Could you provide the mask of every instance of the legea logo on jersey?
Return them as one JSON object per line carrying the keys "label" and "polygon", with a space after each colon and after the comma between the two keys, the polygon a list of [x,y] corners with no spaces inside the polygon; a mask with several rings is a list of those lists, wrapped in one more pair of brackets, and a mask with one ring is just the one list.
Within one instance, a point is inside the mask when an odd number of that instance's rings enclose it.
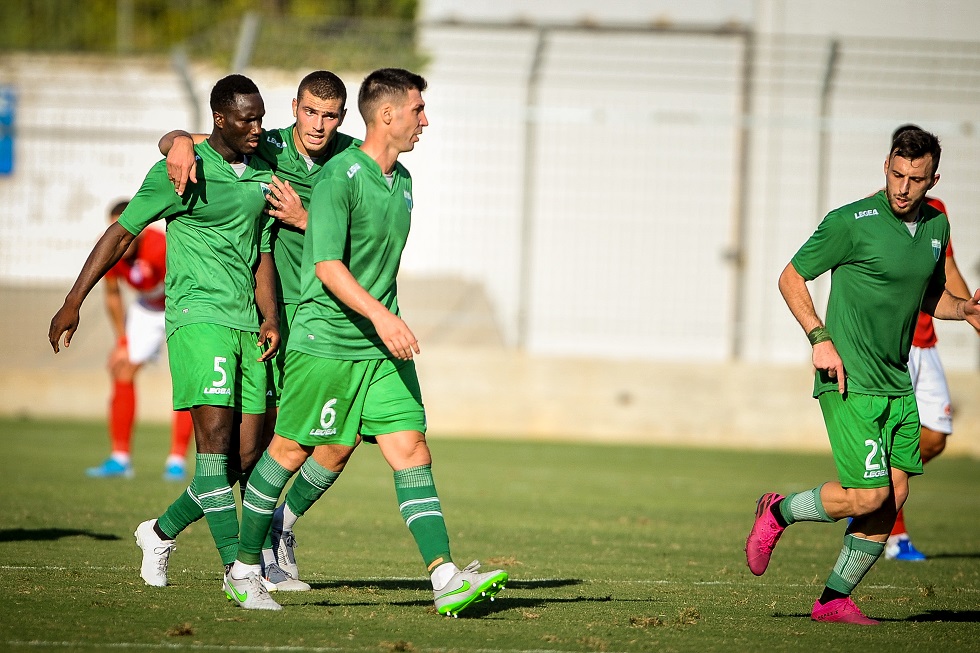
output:
{"label": "legea logo on jersey", "polygon": [[267,142],[271,144],[280,149],[286,149],[286,143],[277,139],[276,137],[270,134],[266,138]]}
{"label": "legea logo on jersey", "polygon": [[865,210],[857,212],[853,215],[855,219],[862,219],[860,218],[876,215],[880,215],[876,209],[871,209],[869,210]]}
{"label": "legea logo on jersey", "polygon": [[938,239],[932,239],[932,248],[935,261],[939,260],[942,250],[942,242]]}
{"label": "legea logo on jersey", "polygon": [[403,192],[406,205],[409,212],[411,212],[413,208],[413,201],[411,193],[405,189]]}
{"label": "legea logo on jersey", "polygon": [[352,178],[361,168],[360,164],[354,163],[347,171],[347,177]]}

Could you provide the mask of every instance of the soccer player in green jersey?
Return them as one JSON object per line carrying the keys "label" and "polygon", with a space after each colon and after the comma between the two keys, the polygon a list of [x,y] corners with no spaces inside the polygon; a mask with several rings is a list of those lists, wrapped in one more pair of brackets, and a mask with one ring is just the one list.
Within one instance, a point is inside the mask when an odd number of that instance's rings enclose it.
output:
{"label": "soccer player in green jersey", "polygon": [[[970,298],[955,297],[945,287],[945,251],[950,237],[947,216],[925,202],[926,194],[937,182],[941,150],[938,139],[928,132],[911,130],[896,135],[884,165],[885,190],[830,212],[782,272],[778,284],[784,299],[810,340],[815,374],[814,396],[818,399],[825,420],[839,478],[803,492],[789,494],[765,493],[757,503],[755,522],[746,542],[747,564],[754,575],[764,574],[778,539],[788,525],[801,521],[833,522],[850,516],[840,556],[811,612],[812,620],[867,625],[880,623],[863,615],[849,595],[881,555],[897,513],[908,497],[910,476],[923,473],[919,447],[919,419],[907,362],[919,309],[939,319],[966,320],[975,327],[980,326],[980,289]],[[832,270],[830,296],[825,325],[817,316],[806,282]]]}
{"label": "soccer player in green jersey", "polygon": [[427,85],[423,77],[402,69],[380,69],[368,75],[361,86],[357,105],[367,127],[363,145],[346,150],[326,164],[312,192],[301,273],[303,294],[293,325],[287,353],[284,388],[275,435],[249,482],[243,502],[243,528],[237,561],[226,576],[226,589],[243,608],[282,609],[258,584],[261,546],[283,487],[318,445],[353,450],[359,434],[375,440],[394,473],[394,481],[401,512],[431,576],[437,611],[453,615],[478,600],[494,597],[508,579],[505,571],[479,573],[477,561],[461,570],[451,560],[448,534],[431,472],[431,456],[425,440],[425,415],[413,358],[420,350],[417,340],[399,314],[395,280],[409,230],[413,205],[411,175],[397,160],[401,153],[411,151],[427,122],[422,94]]}
{"label": "soccer player in green jersey", "polygon": [[[274,173],[267,212],[271,217],[272,247],[277,271],[281,342],[278,354],[273,361],[274,397],[277,404],[282,388],[282,374],[290,327],[301,297],[300,265],[313,181],[327,161],[359,141],[338,131],[346,115],[347,90],[342,80],[331,71],[313,71],[302,79],[292,102],[292,111],[296,122],[289,127],[263,131],[255,154],[271,166]],[[351,451],[325,446],[316,449],[287,493],[285,502],[277,509],[267,546],[263,548],[263,575],[267,588],[282,591],[306,591],[311,587],[300,580],[293,550],[295,542],[291,527],[332,484],[346,464]],[[196,180],[196,164],[193,146],[207,137],[176,130],[165,135],[158,145],[167,159],[167,168],[178,194],[182,194],[187,182]],[[276,406],[271,406],[266,416],[266,429],[270,439],[276,422]],[[190,522],[177,526],[181,532]],[[187,516],[201,518],[201,514]]]}
{"label": "soccer player in green jersey", "polygon": [[255,156],[265,109],[259,90],[247,76],[231,75],[216,82],[211,94],[214,128],[207,140],[195,147],[199,179],[181,196],[175,194],[163,160],[153,167],[120,219],[109,227],[91,253],[64,304],[51,321],[48,337],[56,354],[63,334],[66,348],[78,325],[79,306],[98,280],[120,259],[133,239],[149,224],[163,218],[167,224],[166,326],[175,408],[191,410],[197,447],[196,471],[190,486],[160,518],[141,522],[134,535],[144,552],[141,575],[149,585],[166,586],[166,563],[174,546],[174,523],[182,522],[186,510],[203,510],[223,563],[232,563],[238,546],[238,521],[232,485],[250,471],[266,443],[262,438],[270,360],[279,345],[274,266],[264,212],[272,170]]}

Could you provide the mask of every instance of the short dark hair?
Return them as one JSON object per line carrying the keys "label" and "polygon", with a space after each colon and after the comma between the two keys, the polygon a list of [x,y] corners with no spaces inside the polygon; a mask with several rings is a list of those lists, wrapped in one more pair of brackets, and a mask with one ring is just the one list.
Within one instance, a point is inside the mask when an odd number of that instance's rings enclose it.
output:
{"label": "short dark hair", "polygon": [[921,127],[915,124],[911,123],[907,123],[900,126],[893,131],[891,138],[892,143],[903,133],[907,131],[923,131]]}
{"label": "short dark hair", "polygon": [[384,68],[373,71],[365,78],[361,85],[358,96],[358,108],[366,123],[371,119],[373,113],[381,102],[403,96],[413,89],[424,92],[428,84],[422,76],[404,69],[396,68]]}
{"label": "short dark hair", "polygon": [[941,153],[941,146],[938,137],[913,124],[907,124],[899,127],[894,132],[889,156],[898,156],[912,160],[931,155],[933,164],[932,174],[935,175],[938,170]]}
{"label": "short dark hair", "polygon": [[235,104],[235,96],[240,95],[251,95],[260,93],[258,88],[252,80],[240,74],[231,74],[221,79],[214,85],[210,97],[210,107],[213,112],[224,112],[233,108]]}
{"label": "short dark hair", "polygon": [[325,100],[340,99],[343,107],[347,100],[347,89],[342,80],[334,73],[323,70],[319,70],[310,73],[303,78],[298,86],[296,98],[298,100],[305,90],[315,97]]}
{"label": "short dark hair", "polygon": [[122,200],[117,202],[110,206],[109,213],[109,217],[116,217],[120,216],[125,210],[129,204],[129,200]]}

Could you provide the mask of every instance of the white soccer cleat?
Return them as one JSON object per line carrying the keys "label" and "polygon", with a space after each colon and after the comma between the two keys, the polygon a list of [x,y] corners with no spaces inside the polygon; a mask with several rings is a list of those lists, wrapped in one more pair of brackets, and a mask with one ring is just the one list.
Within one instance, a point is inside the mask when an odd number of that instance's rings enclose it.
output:
{"label": "white soccer cleat", "polygon": [[309,591],[312,586],[298,579],[291,576],[276,563],[265,566],[263,580],[268,591]]}
{"label": "white soccer cleat", "polygon": [[224,583],[225,594],[244,609],[263,610],[282,610],[282,606],[277,603],[271,596],[259,576],[252,572],[244,579],[234,579],[230,572],[225,574]]}
{"label": "white soccer cleat", "polygon": [[176,548],[175,540],[165,540],[159,537],[155,531],[156,519],[141,522],[134,533],[137,544],[143,551],[140,575],[147,585],[159,587],[167,586],[168,582],[167,573],[170,553]]}
{"label": "white soccer cleat", "polygon": [[508,579],[508,573],[502,570],[496,570],[485,573],[478,573],[480,566],[479,562],[475,560],[465,568],[456,572],[442,589],[434,590],[435,603],[438,613],[456,618],[462,610],[473,604],[488,599],[493,602],[496,594],[504,588]]}

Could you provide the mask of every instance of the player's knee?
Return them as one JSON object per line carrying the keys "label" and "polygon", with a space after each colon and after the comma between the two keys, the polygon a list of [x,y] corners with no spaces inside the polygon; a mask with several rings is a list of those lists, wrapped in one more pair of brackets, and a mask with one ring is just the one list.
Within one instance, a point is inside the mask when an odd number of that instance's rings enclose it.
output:
{"label": "player's knee", "polygon": [[873,489],[864,489],[854,490],[851,499],[853,517],[861,517],[872,514],[882,509],[890,499],[892,493],[890,488],[875,488]]}
{"label": "player's knee", "polygon": [[268,447],[268,453],[280,466],[290,471],[295,471],[299,469],[306,460],[313,453],[314,448],[283,437],[279,435],[275,435]]}

